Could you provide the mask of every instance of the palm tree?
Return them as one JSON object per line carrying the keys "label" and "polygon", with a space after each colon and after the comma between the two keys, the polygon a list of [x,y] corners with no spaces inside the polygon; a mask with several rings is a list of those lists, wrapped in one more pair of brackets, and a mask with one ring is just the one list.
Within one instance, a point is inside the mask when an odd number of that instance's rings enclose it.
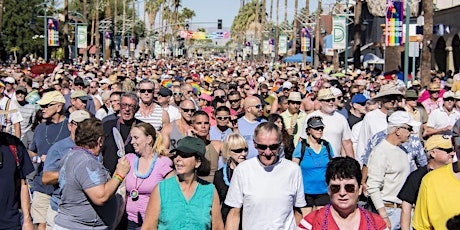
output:
{"label": "palm tree", "polygon": [[431,46],[430,42],[432,41],[433,33],[433,2],[427,1],[422,1],[422,7],[424,15],[423,39],[422,60],[421,68],[422,84],[424,87],[430,83],[431,59]]}
{"label": "palm tree", "polygon": [[69,59],[70,50],[68,38],[69,32],[69,25],[68,27],[69,17],[68,13],[69,7],[69,2],[68,0],[64,0],[64,24],[63,39],[64,55],[64,59],[66,62],[70,60]]}
{"label": "palm tree", "polygon": [[291,54],[294,55],[296,54],[297,39],[298,25],[297,11],[298,9],[298,0],[295,0],[294,20],[293,25],[293,30],[292,37],[293,41],[291,49]]}
{"label": "palm tree", "polygon": [[285,7],[284,12],[284,23],[287,23],[287,18],[288,4],[288,0],[285,0],[285,5],[284,9]]}
{"label": "palm tree", "polygon": [[321,27],[320,16],[322,12],[322,0],[319,0],[318,3],[318,9],[316,13],[315,19],[316,23],[315,28],[315,36],[314,59],[314,68],[318,68],[320,59],[319,60],[319,56],[320,52],[319,53],[320,45],[321,31]]}
{"label": "palm tree", "polygon": [[361,66],[360,59],[361,54],[360,49],[362,44],[361,43],[361,20],[362,8],[363,0],[357,0],[355,5],[354,14],[354,34],[353,53],[354,65],[359,68]]}
{"label": "palm tree", "polygon": [[275,56],[276,60],[278,56],[278,51],[279,35],[279,6],[280,0],[277,0],[276,5],[276,26],[277,28],[275,30],[275,47],[274,45],[275,52]]}

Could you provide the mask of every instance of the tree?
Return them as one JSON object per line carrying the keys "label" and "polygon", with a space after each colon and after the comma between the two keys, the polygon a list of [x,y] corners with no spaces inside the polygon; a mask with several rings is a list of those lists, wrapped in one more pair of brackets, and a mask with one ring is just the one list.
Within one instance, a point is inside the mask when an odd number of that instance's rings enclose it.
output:
{"label": "tree", "polygon": [[291,55],[295,55],[297,53],[296,50],[297,46],[297,42],[298,24],[298,18],[297,14],[298,8],[298,0],[295,0],[295,9],[294,13],[293,30],[292,37],[293,41],[291,49]]}
{"label": "tree", "polygon": [[356,3],[354,10],[354,33],[353,54],[354,64],[358,69],[361,65],[361,58],[360,60],[361,52],[360,53],[361,45],[361,20],[362,8],[363,0],[357,0]]}
{"label": "tree", "polygon": [[432,60],[431,50],[433,35],[433,1],[422,1],[422,7],[424,15],[423,39],[422,60],[421,68],[422,84],[423,86],[427,86],[430,82],[431,70],[431,58]]}

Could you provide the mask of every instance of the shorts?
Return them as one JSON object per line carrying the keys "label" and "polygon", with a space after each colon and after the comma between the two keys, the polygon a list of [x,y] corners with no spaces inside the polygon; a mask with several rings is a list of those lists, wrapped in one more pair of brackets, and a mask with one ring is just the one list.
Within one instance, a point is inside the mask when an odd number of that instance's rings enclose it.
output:
{"label": "shorts", "polygon": [[325,194],[305,194],[305,199],[307,203],[307,205],[306,207],[320,206],[324,206],[330,203],[330,199],[328,194],[327,193]]}
{"label": "shorts", "polygon": [[50,207],[52,206],[49,206],[47,211],[46,222],[46,230],[52,230],[55,224],[54,219],[57,214],[57,211],[55,211]]}
{"label": "shorts", "polygon": [[33,221],[34,224],[46,223],[47,211],[47,210],[50,205],[50,195],[45,194],[40,192],[34,191],[33,196],[31,208],[31,214]]}

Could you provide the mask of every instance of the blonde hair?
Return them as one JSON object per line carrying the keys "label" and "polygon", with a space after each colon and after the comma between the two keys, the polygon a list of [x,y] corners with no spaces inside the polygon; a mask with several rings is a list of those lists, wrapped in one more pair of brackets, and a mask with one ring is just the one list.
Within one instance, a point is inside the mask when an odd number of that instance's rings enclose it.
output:
{"label": "blonde hair", "polygon": [[226,138],[224,141],[224,143],[222,149],[222,156],[225,162],[229,159],[230,155],[231,148],[235,146],[239,146],[243,145],[244,147],[248,147],[248,145],[244,137],[237,133],[230,133]]}
{"label": "blonde hair", "polygon": [[169,156],[169,154],[164,147],[163,142],[163,138],[160,132],[157,132],[154,127],[150,124],[148,123],[142,122],[137,124],[133,127],[139,128],[146,136],[152,136],[153,142],[151,145],[153,149],[158,155],[159,156]]}

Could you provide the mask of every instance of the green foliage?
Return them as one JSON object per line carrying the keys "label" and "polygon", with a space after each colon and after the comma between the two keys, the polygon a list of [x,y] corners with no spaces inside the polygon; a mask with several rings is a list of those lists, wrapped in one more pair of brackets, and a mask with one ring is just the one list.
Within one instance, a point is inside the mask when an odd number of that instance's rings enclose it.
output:
{"label": "green foliage", "polygon": [[[257,0],[253,0],[252,2],[246,4],[239,10],[238,14],[234,19],[231,28],[231,32],[236,34],[245,32],[250,24],[255,21],[256,9]],[[259,19],[258,23],[262,22],[262,7],[259,7]]]}
{"label": "green foliage", "polygon": [[[35,35],[43,35],[43,18],[39,18],[35,17],[36,24],[34,29],[29,28],[32,17],[32,13],[35,8],[35,5],[39,4],[43,1],[37,0],[4,0],[4,8],[2,26],[3,33],[0,40],[0,50],[2,59],[5,59],[9,55],[13,55],[12,51],[14,47],[20,47],[17,51],[18,58],[22,57],[23,55],[35,52],[38,44],[43,44],[43,39],[34,40],[31,38]],[[40,50],[44,50],[42,46]]]}

